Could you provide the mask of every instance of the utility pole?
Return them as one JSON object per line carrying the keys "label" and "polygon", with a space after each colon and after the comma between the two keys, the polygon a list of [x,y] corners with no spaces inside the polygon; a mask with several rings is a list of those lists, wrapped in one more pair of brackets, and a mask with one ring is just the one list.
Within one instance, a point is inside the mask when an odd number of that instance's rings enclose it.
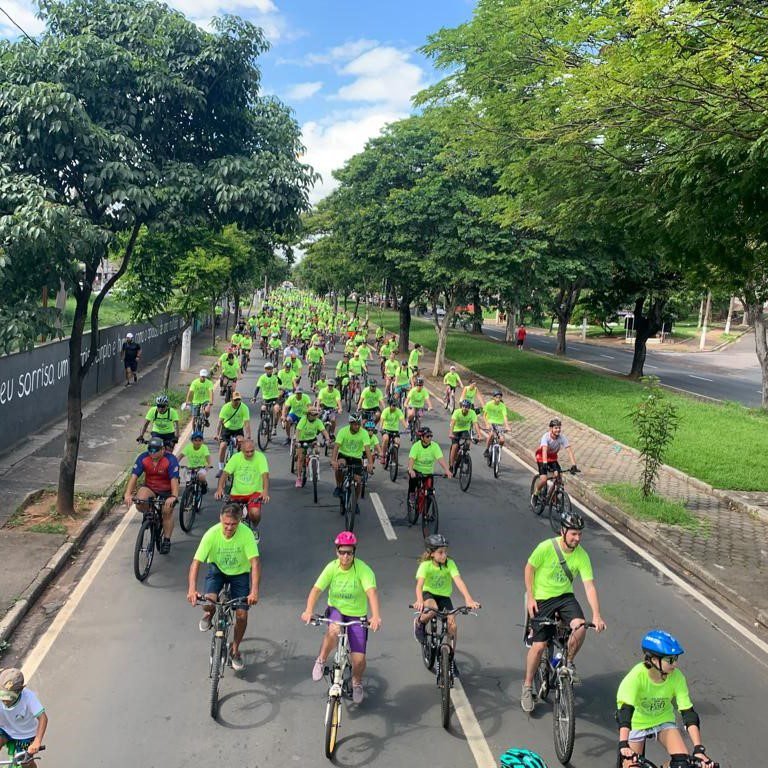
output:
{"label": "utility pole", "polygon": [[701,327],[701,335],[699,347],[699,351],[704,351],[706,342],[707,324],[710,312],[711,304],[711,289],[707,291],[706,303],[706,307],[703,315]]}

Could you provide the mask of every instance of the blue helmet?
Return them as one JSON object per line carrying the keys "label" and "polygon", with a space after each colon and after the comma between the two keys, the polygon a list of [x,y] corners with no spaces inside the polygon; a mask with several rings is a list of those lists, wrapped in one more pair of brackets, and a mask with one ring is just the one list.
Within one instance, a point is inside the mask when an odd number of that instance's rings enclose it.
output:
{"label": "blue helmet", "polygon": [[545,761],[536,753],[524,748],[511,748],[504,753],[500,758],[500,765],[504,768],[547,768]]}
{"label": "blue helmet", "polygon": [[644,636],[641,646],[643,651],[649,655],[661,657],[664,656],[678,656],[683,654],[684,650],[675,637],[668,633],[662,630],[651,630]]}
{"label": "blue helmet", "polygon": [[195,439],[204,439],[204,433],[198,430],[191,433],[190,439],[194,440]]}

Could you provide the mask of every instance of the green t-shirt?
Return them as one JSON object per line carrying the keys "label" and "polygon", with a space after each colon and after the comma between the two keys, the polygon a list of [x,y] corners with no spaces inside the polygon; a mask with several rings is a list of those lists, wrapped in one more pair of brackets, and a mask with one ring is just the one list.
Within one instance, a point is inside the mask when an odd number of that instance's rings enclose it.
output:
{"label": "green t-shirt", "polygon": [[349,372],[349,368],[348,364],[343,361],[345,360],[340,360],[336,365],[335,371],[336,373],[336,378],[346,377]]}
{"label": "green t-shirt", "polygon": [[269,473],[268,463],[264,454],[257,450],[249,461],[241,451],[234,454],[225,465],[224,471],[234,479],[230,493],[234,496],[244,496],[262,492],[263,488],[262,474]]}
{"label": "green t-shirt", "polygon": [[353,375],[361,375],[363,370],[364,364],[363,359],[359,358],[352,358],[349,362],[349,373]]}
{"label": "green t-shirt", "polygon": [[469,400],[473,405],[477,395],[477,387],[476,386],[472,387],[467,387],[466,386],[461,399]]}
{"label": "green t-shirt", "polygon": [[349,426],[345,426],[337,433],[335,442],[339,449],[339,455],[353,458],[362,459],[365,447],[369,446],[370,442],[368,433],[361,427],[356,434],[353,434]]}
{"label": "green t-shirt", "polygon": [[291,369],[282,369],[275,375],[278,380],[278,389],[288,390],[293,388],[293,383],[295,376]]}
{"label": "green t-shirt", "polygon": [[454,433],[469,431],[472,426],[477,423],[477,415],[474,410],[470,409],[465,416],[461,409],[456,409],[451,416],[451,420],[454,425],[453,429]]}
{"label": "green t-shirt", "polygon": [[249,410],[247,406],[241,402],[236,409],[233,405],[231,400],[229,403],[225,403],[220,410],[219,415],[223,428],[232,431],[242,429],[246,421],[249,421]]}
{"label": "green t-shirt", "polygon": [[400,369],[400,365],[399,361],[394,359],[390,359],[385,362],[384,368],[386,376],[391,378],[397,375]]}
{"label": "green t-shirt", "polygon": [[240,345],[242,349],[249,351],[253,348],[253,343],[252,338],[248,335],[244,335],[241,340]]}
{"label": "green t-shirt", "polygon": [[320,418],[315,418],[314,421],[310,421],[305,415],[301,418],[297,424],[296,431],[297,439],[300,441],[313,441],[324,429],[324,425]]}
{"label": "green t-shirt", "polygon": [[179,416],[177,410],[169,407],[164,413],[160,412],[155,405],[148,410],[145,419],[151,422],[151,431],[160,434],[175,434],[174,422],[179,421]]}
{"label": "green t-shirt", "polygon": [[380,440],[376,432],[368,432],[369,436],[369,441],[370,439],[369,446],[372,451],[378,446],[380,445]]}
{"label": "green t-shirt", "polygon": [[403,411],[399,408],[395,406],[394,410],[387,406],[382,412],[380,421],[382,429],[388,431],[399,431],[401,421],[405,418]]}
{"label": "green t-shirt", "polygon": [[344,571],[337,560],[330,562],[323,570],[316,581],[314,586],[321,591],[328,589],[328,605],[337,609],[342,615],[352,617],[364,617],[367,613],[367,590],[376,588],[376,578],[370,567],[361,560],[355,558],[350,568]]}
{"label": "green t-shirt", "polygon": [[302,393],[300,398],[298,394],[294,394],[287,398],[285,402],[289,409],[289,413],[294,414],[300,417],[305,415],[311,404],[311,399],[306,395]]}
{"label": "green t-shirt", "polygon": [[326,386],[326,387],[318,391],[318,400],[324,408],[337,408],[341,398],[340,390],[336,387],[332,389]]}
{"label": "green t-shirt", "polygon": [[295,376],[300,376],[302,371],[303,365],[302,361],[298,358],[294,358],[296,359],[291,359],[291,368]]}
{"label": "green t-shirt", "polygon": [[369,346],[363,344],[358,347],[358,353],[361,360],[366,364],[371,354],[371,350]]}
{"label": "green t-shirt", "polygon": [[686,710],[692,707],[686,680],[682,672],[675,668],[662,682],[656,683],[652,681],[645,665],[641,662],[632,668],[620,683],[617,693],[617,707],[627,704],[634,707],[631,725],[632,730],[648,729],[666,723],[675,723],[675,716],[672,704],[673,699],[679,710]]}
{"label": "green t-shirt", "polygon": [[384,396],[383,392],[379,388],[375,388],[373,391],[368,387],[366,387],[361,394],[362,409],[367,410],[372,410],[378,407]]}
{"label": "green t-shirt", "polygon": [[[556,550],[558,539],[546,539],[537,546],[528,558],[528,562],[535,569],[533,589],[533,596],[535,600],[544,600],[573,592],[573,586],[560,565],[559,558],[559,551]],[[593,571],[589,556],[582,547],[578,546],[571,554],[563,550],[565,560],[574,578],[579,575],[583,582],[593,580]]]}
{"label": "green t-shirt", "polygon": [[238,346],[241,344],[243,337],[241,334],[236,332],[232,335],[231,340],[231,344],[234,346]]}
{"label": "green t-shirt", "polygon": [[282,341],[278,338],[270,338],[268,343],[268,347],[273,350],[278,348],[278,350],[282,348]]}
{"label": "green t-shirt", "polygon": [[322,349],[319,347],[313,347],[308,350],[306,355],[308,362],[313,363],[321,362],[324,356]]}
{"label": "green t-shirt", "polygon": [[183,456],[187,458],[187,465],[193,469],[201,468],[207,466],[207,459],[210,455],[210,450],[203,442],[197,450],[194,445],[190,442],[184,448],[182,452]]}
{"label": "green t-shirt", "polygon": [[443,380],[445,385],[449,386],[454,388],[458,386],[460,379],[458,372],[450,372],[446,373]]}
{"label": "green t-shirt", "polygon": [[413,349],[410,353],[408,359],[408,365],[413,368],[418,366],[419,360],[422,354],[419,350]]}
{"label": "green t-shirt", "polygon": [[190,383],[189,388],[192,392],[192,401],[193,405],[200,405],[207,402],[212,402],[213,396],[214,384],[210,379],[206,378],[202,380],[200,378],[196,378]]}
{"label": "green t-shirt", "polygon": [[257,387],[260,391],[264,400],[270,400],[277,399],[279,395],[279,389],[280,387],[277,375],[273,373],[270,377],[264,372],[257,381]]}
{"label": "green t-shirt", "polygon": [[221,364],[221,371],[222,375],[230,379],[236,379],[240,372],[240,368],[239,361],[234,357],[232,363],[229,363],[226,357]]}
{"label": "green t-shirt", "polygon": [[396,375],[396,381],[395,379],[396,386],[401,387],[410,384],[410,375],[407,367],[400,366],[400,367]]}
{"label": "green t-shirt", "polygon": [[416,573],[416,580],[424,578],[423,591],[439,596],[450,597],[453,589],[453,579],[459,575],[459,571],[453,559],[447,558],[444,565],[440,566],[431,559],[421,562]]}
{"label": "green t-shirt", "polygon": [[496,424],[503,425],[508,415],[508,410],[506,406],[503,402],[497,403],[492,400],[485,404],[483,411],[484,416],[485,416],[490,424]]}
{"label": "green t-shirt", "polygon": [[193,559],[199,562],[215,564],[221,572],[229,576],[239,575],[251,572],[250,560],[255,557],[259,557],[258,545],[251,530],[247,526],[240,524],[230,539],[225,538],[221,524],[217,523],[206,531],[199,543]]}
{"label": "green t-shirt", "polygon": [[406,400],[406,405],[411,407],[420,409],[425,407],[427,399],[429,396],[429,392],[423,387],[419,388],[415,388],[411,389]]}
{"label": "green t-shirt", "polygon": [[421,440],[417,440],[411,447],[408,456],[414,460],[413,469],[422,474],[432,474],[434,469],[434,465],[436,461],[443,457],[443,453],[439,445],[433,441],[426,447],[422,444]]}

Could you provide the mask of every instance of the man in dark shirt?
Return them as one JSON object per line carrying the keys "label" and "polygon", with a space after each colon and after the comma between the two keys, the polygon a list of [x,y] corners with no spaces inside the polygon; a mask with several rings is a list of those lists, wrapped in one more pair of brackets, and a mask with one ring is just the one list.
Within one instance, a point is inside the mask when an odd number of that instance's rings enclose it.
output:
{"label": "man in dark shirt", "polygon": [[141,346],[134,341],[133,333],[127,333],[121,351],[121,358],[124,362],[126,379],[125,386],[129,386],[132,378],[134,383],[137,383],[137,366],[141,353]]}

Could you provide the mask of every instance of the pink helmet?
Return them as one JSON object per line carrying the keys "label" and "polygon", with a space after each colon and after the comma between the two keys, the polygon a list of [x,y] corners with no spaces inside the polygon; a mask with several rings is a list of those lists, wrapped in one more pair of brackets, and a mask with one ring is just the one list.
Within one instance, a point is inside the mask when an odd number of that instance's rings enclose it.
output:
{"label": "pink helmet", "polygon": [[336,537],[334,542],[336,546],[357,546],[357,539],[353,532],[347,531],[341,531]]}

